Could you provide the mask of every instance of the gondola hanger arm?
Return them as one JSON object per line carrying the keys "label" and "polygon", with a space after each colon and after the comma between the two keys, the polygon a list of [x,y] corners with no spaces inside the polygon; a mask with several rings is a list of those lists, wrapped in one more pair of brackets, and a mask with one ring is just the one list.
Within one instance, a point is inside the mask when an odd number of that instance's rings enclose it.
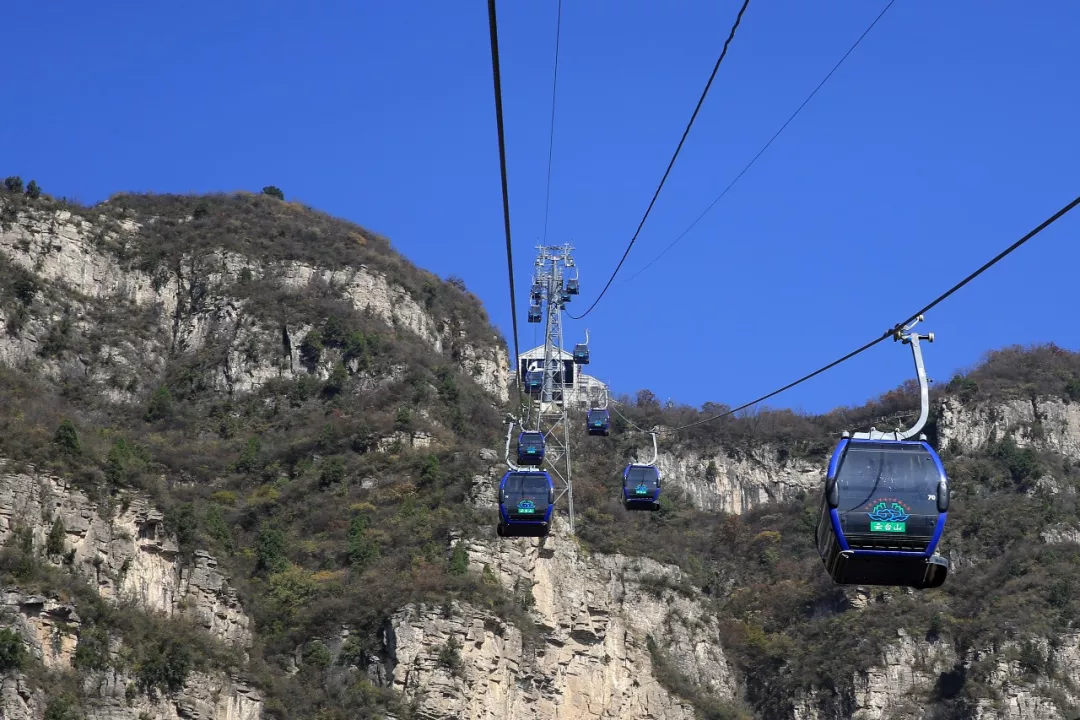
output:
{"label": "gondola hanger arm", "polygon": [[507,465],[512,471],[518,471],[519,467],[512,462],[511,463],[509,452],[513,429],[516,423],[516,419],[511,416],[508,416],[509,423],[506,437],[504,458]]}

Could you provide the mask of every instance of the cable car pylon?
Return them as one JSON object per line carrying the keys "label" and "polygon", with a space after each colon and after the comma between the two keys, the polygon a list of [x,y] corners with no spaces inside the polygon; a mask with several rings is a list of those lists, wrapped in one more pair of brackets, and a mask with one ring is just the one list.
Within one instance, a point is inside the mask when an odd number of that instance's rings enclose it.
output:
{"label": "cable car pylon", "polygon": [[[527,415],[530,427],[519,435],[519,462],[522,457],[522,443],[527,441],[536,447],[532,455],[542,457],[542,464],[559,486],[554,501],[566,497],[567,503],[569,533],[575,532],[570,433],[566,401],[566,389],[573,385],[576,368],[572,355],[563,350],[562,314],[566,306],[579,291],[579,280],[570,243],[560,246],[539,246],[531,287],[528,320],[534,323],[544,322],[545,336],[542,365],[534,359],[524,361],[518,357],[519,381],[523,383],[530,407]],[[568,277],[572,269],[574,277]]]}

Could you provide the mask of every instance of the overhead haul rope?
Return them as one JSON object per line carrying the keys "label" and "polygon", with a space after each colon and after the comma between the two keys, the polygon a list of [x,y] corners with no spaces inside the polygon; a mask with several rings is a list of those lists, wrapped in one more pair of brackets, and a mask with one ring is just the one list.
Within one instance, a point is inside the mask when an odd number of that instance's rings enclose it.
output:
{"label": "overhead haul rope", "polygon": [[648,432],[636,424],[622,413],[618,411],[617,407],[617,403],[611,400],[611,407],[619,417],[620,417],[631,426],[637,430],[643,433],[648,433]]}
{"label": "overhead haul rope", "polygon": [[512,249],[508,187],[501,86],[501,77],[498,45],[495,0],[488,0],[490,38],[494,92],[500,163],[504,221],[509,280],[509,285],[514,347],[515,385],[517,389],[520,405],[522,394],[520,384],[517,380],[520,352],[519,348]]}
{"label": "overhead haul rope", "polygon": [[1080,195],[1049,218],[941,295],[903,321],[886,330],[883,334],[851,352],[825,366],[765,395],[730,410],[667,430],[666,432],[672,433],[722,418],[733,414],[769,399],[806,381],[860,354],[888,338],[893,337],[907,325],[939,304],[994,265],[1017,249],[1080,204]]}
{"label": "overhead haul rope", "polygon": [[543,244],[547,245],[547,235],[549,215],[554,131],[555,120],[558,67],[561,27],[561,16],[562,0],[558,0],[557,10],[555,52],[552,93],[550,131],[545,203],[544,238]]}
{"label": "overhead haul rope", "polygon": [[833,75],[892,6],[896,0],[890,0],[885,7],[796,110],[781,126],[762,148],[698,217],[660,253],[626,280],[624,284],[632,280],[650,267],[662,257],[695,227],[720,201],[767,150]]}
{"label": "overhead haul rope", "polygon": [[580,317],[566,313],[571,319],[580,320],[589,314],[596,306],[605,294],[625,261],[655,203],[666,180],[672,169],[677,157],[700,110],[732,40],[750,1],[744,0],[711,74],[663,176],[645,212],[621,259],[598,297]]}

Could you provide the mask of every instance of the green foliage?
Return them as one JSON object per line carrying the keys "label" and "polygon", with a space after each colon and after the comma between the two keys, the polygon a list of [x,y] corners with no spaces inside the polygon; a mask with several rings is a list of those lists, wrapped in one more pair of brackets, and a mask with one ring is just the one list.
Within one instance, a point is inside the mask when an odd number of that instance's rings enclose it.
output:
{"label": "green foliage", "polygon": [[52,555],[59,555],[65,551],[66,529],[61,519],[58,515],[52,525],[49,533],[47,537],[46,550],[47,554]]}
{"label": "green foliage", "polygon": [[71,341],[72,322],[70,317],[66,312],[58,321],[50,326],[47,335],[38,352],[41,357],[48,358],[55,358],[61,355],[65,350],[69,349]]}
{"label": "green foliage", "polygon": [[324,393],[329,397],[334,397],[339,395],[344,391],[348,378],[348,373],[343,364],[338,363],[334,368],[324,386]]}
{"label": "green foliage", "polygon": [[153,422],[170,419],[172,412],[173,399],[168,387],[163,385],[156,390],[152,395],[147,409],[144,418],[147,422]]}
{"label": "green foliage", "polygon": [[108,629],[102,624],[92,624],[80,629],[79,637],[73,661],[74,667],[91,671],[98,671],[108,669],[110,661]]}
{"label": "green foliage", "polygon": [[23,184],[23,180],[18,176],[9,176],[4,181],[4,185],[7,192],[14,194],[22,194],[24,189]]}
{"label": "green foliage", "polygon": [[327,347],[342,348],[347,344],[350,333],[347,323],[340,316],[334,315],[326,319],[322,330],[321,337],[323,345]]}
{"label": "green foliage", "polygon": [[211,505],[205,510],[204,523],[208,536],[214,540],[218,547],[230,552],[234,549],[234,543],[230,527],[221,508],[216,505]]}
{"label": "green foliage", "polygon": [[43,720],[85,720],[85,716],[81,711],[77,699],[67,694],[62,696],[49,698],[46,707]]}
{"label": "green foliage", "polygon": [[458,402],[460,395],[455,377],[453,372],[450,367],[443,366],[437,370],[436,375],[439,380],[438,390],[440,399],[445,403],[449,405],[454,405]]}
{"label": "green foliage", "polygon": [[260,526],[255,541],[256,559],[257,557],[256,569],[265,573],[277,573],[286,569],[289,563],[285,552],[286,542],[285,535],[281,528],[269,522],[263,522]]}
{"label": "green foliage", "polygon": [[39,199],[42,193],[40,186],[36,182],[36,180],[31,179],[27,185],[25,191],[26,196],[32,200]]}
{"label": "green foliage", "polygon": [[143,473],[151,462],[152,458],[146,449],[131,443],[123,437],[118,437],[106,456],[105,477],[114,487],[127,487],[139,485]]}
{"label": "green foliage", "polygon": [[1011,435],[1006,435],[1003,440],[991,446],[991,455],[1005,465],[1008,469],[1014,482],[1023,487],[1027,486],[1027,481],[1036,477],[1041,471],[1040,463],[1037,455],[1033,449],[1029,447],[1019,449]]}
{"label": "green foliage", "polygon": [[434,454],[430,454],[424,458],[420,468],[420,481],[425,484],[430,484],[435,483],[440,479],[441,473],[441,465],[438,457]]}
{"label": "green foliage", "polygon": [[464,542],[458,542],[454,544],[449,561],[449,572],[454,575],[464,575],[467,573],[469,564],[469,557],[467,549]]}
{"label": "green foliage", "polygon": [[978,394],[978,384],[976,380],[970,377],[955,375],[947,386],[948,391],[956,393],[963,403],[969,402]]}
{"label": "green foliage", "polygon": [[6,673],[22,668],[26,657],[26,650],[22,639],[18,632],[7,628],[0,628],[0,673]]}
{"label": "green foliage", "polygon": [[322,334],[318,329],[313,329],[307,333],[301,343],[299,350],[301,361],[310,369],[317,365],[320,359],[324,346]]}
{"label": "green foliage", "polygon": [[369,533],[370,521],[366,515],[358,514],[351,519],[347,539],[347,552],[350,564],[356,569],[362,571],[380,554],[377,542]]}
{"label": "green foliage", "polygon": [[311,670],[322,670],[330,666],[332,662],[332,656],[328,647],[321,640],[313,640],[305,645],[302,654],[302,662],[305,668]]}
{"label": "green foliage", "polygon": [[1080,377],[1073,377],[1066,384],[1064,390],[1066,397],[1072,401],[1076,402],[1080,402]]}
{"label": "green foliage", "polygon": [[170,509],[165,515],[165,527],[176,539],[177,544],[182,553],[189,554],[193,550],[198,538],[198,523],[193,503],[182,503]]}
{"label": "green foliage", "polygon": [[244,474],[252,474],[257,472],[262,469],[263,465],[261,461],[261,443],[258,437],[250,437],[244,447],[244,449],[232,466],[232,470],[237,473]]}
{"label": "green foliage", "polygon": [[82,448],[78,432],[72,421],[68,418],[64,418],[59,425],[55,434],[53,442],[63,454],[71,456],[76,456],[81,454]]}
{"label": "green foliage", "polygon": [[345,459],[337,455],[324,460],[320,472],[319,480],[322,487],[328,487],[340,484],[344,482],[346,475]]}
{"label": "green foliage", "polygon": [[283,191],[275,186],[265,186],[262,190],[262,194],[275,198],[282,201],[285,199]]}
{"label": "green foliage", "polygon": [[454,675],[462,675],[463,662],[460,654],[461,644],[454,636],[449,637],[440,650],[438,658],[438,663],[449,671]]}
{"label": "green foliage", "polygon": [[176,692],[182,688],[187,677],[193,666],[192,652],[186,644],[171,637],[165,637],[159,641],[139,648],[139,654],[135,665],[137,685],[143,691],[154,689],[164,692]]}
{"label": "green foliage", "polygon": [[27,306],[31,305],[35,296],[39,289],[38,284],[33,276],[26,274],[18,274],[11,286],[15,296],[22,305]]}

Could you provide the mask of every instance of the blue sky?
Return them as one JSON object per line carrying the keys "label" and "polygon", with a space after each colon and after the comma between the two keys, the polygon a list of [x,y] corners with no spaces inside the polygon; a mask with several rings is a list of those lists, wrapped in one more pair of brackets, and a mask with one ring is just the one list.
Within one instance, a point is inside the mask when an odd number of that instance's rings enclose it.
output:
{"label": "blue sky", "polygon": [[[625,393],[644,387],[679,402],[740,404],[814,369],[883,332],[1029,230],[1080,192],[1079,87],[1068,73],[1080,65],[1080,5],[1070,0],[900,0],[772,147],[699,225],[649,271],[626,281],[686,228],[772,135],[884,6],[887,0],[753,1],[663,193],[612,289],[586,320],[566,323],[568,344],[591,329],[594,373]],[[294,2],[83,3],[12,3],[0,33],[9,61],[0,126],[0,173],[35,178],[47,192],[96,203],[117,191],[197,192],[281,186],[286,195],[381,232],[418,266],[465,279],[509,339],[510,324],[486,8],[484,2]],[[626,0],[565,0],[548,243],[573,242],[583,279],[575,315],[592,302],[623,252],[678,141],[741,2]],[[1051,341],[1079,350],[1078,288],[1080,208],[934,311],[922,328],[938,335],[925,354],[931,376],[942,382],[993,347]],[[500,0],[499,14],[521,349],[540,341],[523,317],[535,246],[542,240],[556,1]],[[911,376],[910,353],[887,343],[771,402],[815,412],[873,397]]]}

